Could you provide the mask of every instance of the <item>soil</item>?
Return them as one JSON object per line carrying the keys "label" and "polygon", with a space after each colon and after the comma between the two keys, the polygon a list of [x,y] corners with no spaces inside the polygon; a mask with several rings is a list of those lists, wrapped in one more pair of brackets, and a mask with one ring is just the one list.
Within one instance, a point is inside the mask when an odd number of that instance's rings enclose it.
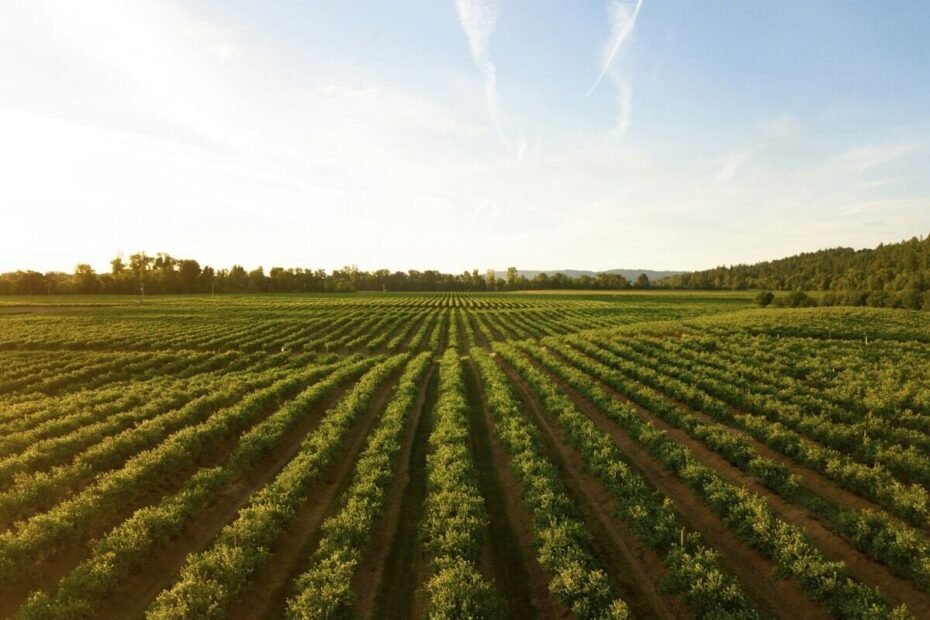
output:
{"label": "soil", "polygon": [[607,569],[618,594],[626,601],[637,618],[689,618],[690,611],[680,599],[659,593],[656,584],[661,583],[665,570],[660,558],[648,548],[640,544],[632,534],[615,516],[618,512],[614,499],[598,480],[586,471],[581,455],[572,447],[561,428],[545,414],[545,408],[533,389],[507,364],[498,360],[522,400],[524,411],[541,432],[544,439],[544,452],[559,468],[564,488],[579,508],[587,530],[591,532],[593,550]]}
{"label": "soil", "polygon": [[293,580],[307,568],[306,562],[318,545],[321,532],[320,527],[325,520],[340,510],[342,493],[351,485],[356,463],[370,433],[391,398],[397,375],[377,390],[366,413],[356,420],[349,435],[344,441],[341,457],[322,470],[312,485],[291,526],[280,536],[272,547],[270,561],[258,571],[247,588],[239,596],[237,602],[230,611],[229,618],[240,619],[282,617]]}
{"label": "soil", "polygon": [[[830,531],[823,522],[803,507],[789,501],[767,488],[756,479],[738,468],[681,429],[673,426],[614,391],[604,384],[600,384],[613,398],[634,408],[641,417],[667,433],[669,437],[689,449],[694,457],[730,483],[746,488],[764,499],[777,515],[785,521],[801,528],[813,543],[831,560],[840,560],[846,563],[851,576],[867,584],[877,586],[895,606],[904,603],[916,617],[930,617],[930,595],[920,591],[908,580],[895,575],[889,567],[868,557],[842,537]],[[697,413],[671,398],[677,406],[693,414]],[[787,458],[779,454],[782,462]],[[834,488],[833,497],[839,495]]]}
{"label": "soil", "polygon": [[796,581],[777,578],[775,564],[763,556],[741,539],[711,511],[697,494],[653,457],[615,423],[601,413],[592,403],[556,377],[550,375],[575,405],[603,431],[609,435],[614,443],[626,456],[630,465],[637,469],[652,486],[671,499],[679,513],[690,528],[700,533],[709,545],[720,552],[721,563],[740,584],[745,592],[763,612],[779,618],[829,618],[830,616],[823,607],[807,598]]}
{"label": "soil", "polygon": [[356,609],[360,618],[404,618],[421,617],[416,612],[422,608],[422,601],[417,601],[416,590],[424,580],[426,569],[418,529],[422,519],[426,492],[426,457],[428,450],[428,439],[432,426],[432,412],[437,398],[438,376],[434,366],[430,373],[426,389],[421,394],[415,416],[408,428],[405,448],[400,459],[398,477],[389,497],[386,511],[382,521],[376,529],[372,545],[353,581],[353,589],[358,596]]}
{"label": "soil", "polygon": [[522,618],[571,618],[570,612],[551,597],[548,588],[548,578],[537,559],[535,551],[532,518],[522,504],[520,484],[512,474],[508,454],[494,434],[494,422],[480,387],[480,375],[474,362],[469,360],[465,368],[466,383],[472,405],[471,420],[480,485],[490,520],[482,554],[485,566],[494,574],[495,585],[502,598],[507,597],[515,614],[523,610],[526,615],[513,615]]}

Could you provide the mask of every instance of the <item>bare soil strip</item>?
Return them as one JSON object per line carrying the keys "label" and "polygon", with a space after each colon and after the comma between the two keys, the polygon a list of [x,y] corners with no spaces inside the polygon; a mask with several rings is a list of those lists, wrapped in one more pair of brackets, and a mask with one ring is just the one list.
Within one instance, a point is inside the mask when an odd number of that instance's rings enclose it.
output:
{"label": "bare soil strip", "polygon": [[[120,509],[100,514],[100,518],[80,541],[61,545],[50,560],[42,564],[40,568],[24,575],[13,584],[0,584],[0,616],[5,616],[7,609],[17,609],[33,590],[50,588],[88,556],[92,542],[119,524],[139,508],[156,504],[164,497],[176,493],[198,469],[213,467],[223,462],[233,450],[240,436],[224,437],[197,455],[192,465],[161,479],[147,488],[143,494],[121,505]],[[300,390],[295,388],[283,398],[278,406],[270,406],[261,412],[249,428],[259,424],[286,402],[294,398]]]}
{"label": "bare soil strip", "polygon": [[[843,487],[816,471],[777,451],[756,439],[746,432],[723,421],[717,420],[705,413],[694,409],[662,390],[654,388],[668,400],[707,424],[716,424],[724,426],[731,432],[738,436],[759,454],[785,466],[793,473],[802,477],[803,486],[813,493],[834,504],[858,510],[886,511],[880,505],[854,492]],[[637,405],[599,381],[597,382],[616,399],[626,402],[640,410]],[[735,414],[741,415],[746,413],[726,403],[727,408]],[[926,529],[916,528],[930,538],[930,533]]]}
{"label": "bare soil strip", "polygon": [[321,524],[330,516],[339,510],[341,496],[351,483],[356,463],[370,433],[390,399],[399,374],[378,389],[366,414],[356,422],[345,444],[341,460],[337,460],[321,472],[297,514],[295,521],[273,546],[270,560],[257,574],[249,587],[240,594],[237,604],[233,606],[229,617],[234,619],[275,618],[283,616],[291,583],[306,567],[306,563],[319,541]]}
{"label": "bare soil strip", "polygon": [[509,457],[494,435],[494,422],[489,413],[481,386],[480,376],[474,362],[469,360],[466,365],[464,376],[469,400],[476,407],[472,409],[471,427],[480,487],[490,518],[488,530],[483,541],[482,559],[489,564],[498,593],[511,604],[512,618],[571,618],[570,612],[551,598],[548,588],[548,579],[535,554],[532,519],[522,503],[520,486],[511,472]]}
{"label": "bare soil strip", "polygon": [[432,427],[432,413],[438,394],[438,375],[435,364],[431,370],[426,389],[422,391],[416,414],[408,429],[407,443],[399,461],[401,469],[390,495],[387,512],[377,530],[372,547],[353,581],[353,589],[358,596],[357,610],[359,617],[401,619],[422,617],[423,601],[417,599],[416,592],[426,572],[419,531],[423,516],[426,491],[426,459],[429,435]]}
{"label": "bare soil strip", "polygon": [[[761,455],[784,465],[803,479],[803,485],[815,494],[835,504],[861,510],[885,511],[879,504],[850,490],[845,488],[816,471],[773,449],[744,431],[725,422],[714,418],[704,412],[693,409],[690,405],[679,400],[673,395],[656,386],[648,385],[670,402],[698,418],[704,423],[726,426],[729,431],[737,435]],[[746,412],[718,398],[733,415],[745,415]],[[615,398],[626,402],[626,398],[598,380],[599,384]],[[913,526],[920,531],[930,538],[930,531]],[[554,351],[548,353],[571,365]],[[646,384],[629,375],[623,374],[631,381]],[[809,441],[818,445],[823,444],[802,434]],[[630,405],[639,408],[634,402],[628,401]]]}
{"label": "bare soil strip", "polygon": [[[639,416],[667,433],[669,437],[688,448],[697,459],[729,482],[745,488],[764,498],[775,513],[784,520],[802,528],[813,543],[830,559],[845,561],[851,575],[863,582],[877,587],[896,605],[904,603],[916,617],[930,617],[930,595],[919,590],[909,580],[897,576],[885,565],[870,558],[839,535],[832,532],[815,516],[811,515],[807,509],[789,501],[768,489],[756,479],[738,468],[681,429],[675,427],[612,390],[607,386],[599,383],[613,398],[634,408]],[[690,412],[695,413],[682,404],[675,401],[677,405]]]}
{"label": "bare soil strip", "polygon": [[605,416],[589,401],[550,372],[549,375],[580,410],[588,416],[599,428],[610,436],[616,446],[628,457],[630,464],[640,472],[652,486],[671,499],[678,511],[690,526],[701,534],[710,546],[720,552],[722,565],[738,580],[746,593],[764,612],[775,617],[791,620],[799,618],[827,618],[831,617],[821,605],[808,599],[796,581],[777,578],[775,564],[763,556],[741,539],[708,508],[700,497],[652,456],[613,422]]}
{"label": "bare soil strip", "polygon": [[222,494],[218,501],[200,513],[181,535],[174,539],[145,565],[145,569],[132,575],[121,587],[105,600],[100,609],[100,617],[140,617],[159,593],[172,584],[188,555],[206,548],[224,526],[235,519],[239,511],[253,494],[274,478],[295,455],[305,437],[316,429],[322,418],[323,413],[336,403],[352,386],[352,382],[336,391],[314,407],[301,423],[288,434],[280,446],[266,459],[257,465],[248,477],[239,480]]}
{"label": "bare soil strip", "polygon": [[[479,486],[489,518],[488,525],[483,533],[481,561],[482,572],[493,581],[499,596],[507,605],[506,612],[507,617],[522,618],[536,618],[537,610],[533,603],[534,594],[532,590],[526,564],[535,561],[532,555],[523,558],[520,542],[511,521],[501,481],[498,477],[495,460],[491,445],[480,382],[473,364],[469,363],[464,370],[463,375],[469,408],[468,412],[470,427],[471,448],[476,467]],[[543,582],[543,592],[548,593]]]}
{"label": "bare soil strip", "polygon": [[691,612],[680,598],[660,594],[657,587],[665,573],[661,560],[654,552],[639,543],[626,527],[614,516],[618,511],[611,495],[596,478],[585,470],[582,458],[571,446],[558,424],[551,423],[537,394],[510,366],[501,361],[501,366],[514,386],[523,405],[524,411],[541,432],[544,440],[543,450],[559,469],[564,487],[579,509],[586,526],[593,536],[593,550],[606,567],[617,591],[628,604],[637,618],[688,618]]}
{"label": "bare soil strip", "polygon": [[472,312],[467,312],[464,320],[469,321],[475,334],[478,346],[486,349],[490,349],[490,343],[487,336],[481,328]]}

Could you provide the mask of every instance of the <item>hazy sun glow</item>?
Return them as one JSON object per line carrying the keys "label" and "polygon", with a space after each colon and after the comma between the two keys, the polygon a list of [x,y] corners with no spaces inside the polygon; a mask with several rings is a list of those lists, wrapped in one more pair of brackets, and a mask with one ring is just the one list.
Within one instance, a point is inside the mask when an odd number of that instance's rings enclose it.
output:
{"label": "hazy sun glow", "polygon": [[354,262],[364,269],[579,268],[687,269],[758,260],[836,245],[868,246],[930,232],[930,64],[930,44],[920,25],[930,22],[930,8],[915,2],[888,12],[878,3],[754,3],[738,14],[725,4],[609,0],[605,4],[492,0],[241,3],[152,0],[9,0],[0,4],[0,207],[4,229],[0,269],[70,270],[80,261],[104,270],[116,252],[161,251],[215,265],[337,267]]}

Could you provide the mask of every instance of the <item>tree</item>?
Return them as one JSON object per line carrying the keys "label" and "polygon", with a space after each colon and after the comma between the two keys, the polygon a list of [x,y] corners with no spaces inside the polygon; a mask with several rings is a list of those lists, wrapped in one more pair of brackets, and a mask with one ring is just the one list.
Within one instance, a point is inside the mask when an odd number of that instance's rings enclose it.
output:
{"label": "tree", "polygon": [[140,291],[144,289],[144,284],[151,266],[154,261],[153,257],[149,257],[143,252],[130,255],[130,261],[129,266],[132,273],[137,279]]}
{"label": "tree", "polygon": [[492,291],[496,289],[496,275],[493,269],[488,269],[486,273],[485,279],[487,290]]}
{"label": "tree", "polygon": [[110,261],[111,269],[111,274],[115,277],[119,277],[123,275],[126,270],[126,266],[122,258],[119,256]]}
{"label": "tree", "polygon": [[78,293],[85,294],[89,294],[96,293],[99,288],[99,282],[93,268],[87,264],[78,264],[75,269],[74,276],[75,286]]}
{"label": "tree", "polygon": [[197,289],[198,279],[201,273],[201,268],[197,260],[185,259],[179,262],[178,275],[180,282],[182,292],[189,293],[194,293]]}
{"label": "tree", "polygon": [[760,291],[755,297],[755,302],[761,307],[766,307],[771,304],[774,299],[774,294],[770,291]]}
{"label": "tree", "polygon": [[237,292],[241,292],[246,290],[248,286],[248,274],[242,265],[233,265],[225,276],[228,283],[229,290]]}
{"label": "tree", "polygon": [[47,285],[48,281],[45,275],[38,272],[37,271],[16,272],[17,277],[14,286],[14,292],[17,294],[33,295],[44,294],[48,292]]}
{"label": "tree", "polygon": [[516,267],[511,266],[507,268],[506,274],[506,280],[508,289],[513,290],[516,288],[518,279],[518,271]]}
{"label": "tree", "polygon": [[262,266],[260,266],[248,273],[248,287],[251,292],[266,292],[267,290],[266,277]]}
{"label": "tree", "polygon": [[213,292],[213,288],[215,284],[216,274],[214,269],[209,266],[202,267],[202,269],[198,279],[200,290]]}
{"label": "tree", "polygon": [[639,289],[646,289],[650,288],[651,284],[648,276],[644,273],[640,273],[637,277],[635,287]]}

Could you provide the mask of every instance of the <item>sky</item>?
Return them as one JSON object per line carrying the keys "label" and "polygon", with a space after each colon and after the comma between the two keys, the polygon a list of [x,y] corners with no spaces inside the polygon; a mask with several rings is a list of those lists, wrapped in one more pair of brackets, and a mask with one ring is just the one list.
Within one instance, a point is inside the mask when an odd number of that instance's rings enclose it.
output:
{"label": "sky", "polygon": [[355,264],[363,269],[585,269],[638,268],[687,270],[770,259],[832,246],[868,247],[930,233],[930,2],[893,1],[537,0],[277,0],[4,0],[0,5],[0,270],[72,270],[79,261],[105,272],[116,255],[163,252],[215,266],[334,268]]}

